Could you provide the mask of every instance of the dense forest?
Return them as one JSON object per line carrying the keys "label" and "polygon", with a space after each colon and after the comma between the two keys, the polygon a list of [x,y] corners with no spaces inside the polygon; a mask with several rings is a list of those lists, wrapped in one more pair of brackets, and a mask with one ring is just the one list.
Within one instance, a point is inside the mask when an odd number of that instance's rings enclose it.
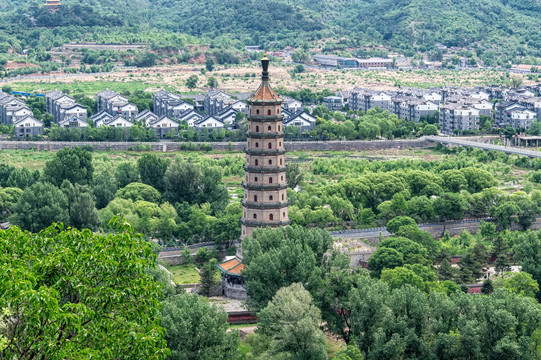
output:
{"label": "dense forest", "polygon": [[[104,0],[64,0],[62,8],[52,15],[41,8],[43,2],[36,0],[23,2],[7,0],[0,7],[0,53],[6,53],[9,48],[19,51],[30,48],[38,48],[47,51],[54,46],[73,41],[84,41],[104,43],[149,43],[156,49],[162,48],[182,49],[186,43],[202,43],[217,47],[240,50],[245,45],[261,44],[268,49],[278,49],[288,45],[306,48],[320,47],[322,51],[362,56],[373,55],[365,50],[369,46],[381,45],[409,56],[419,52],[430,54],[435,60],[442,56],[437,44],[464,49],[490,65],[504,65],[510,62],[530,62],[541,55],[541,33],[537,21],[541,6],[538,1],[486,0],[476,2],[441,0],[434,1],[420,0],[391,1],[387,0],[316,1],[298,0],[246,1],[236,0],[210,0],[203,3],[194,0],[120,1]],[[326,43],[316,42],[324,38]]]}

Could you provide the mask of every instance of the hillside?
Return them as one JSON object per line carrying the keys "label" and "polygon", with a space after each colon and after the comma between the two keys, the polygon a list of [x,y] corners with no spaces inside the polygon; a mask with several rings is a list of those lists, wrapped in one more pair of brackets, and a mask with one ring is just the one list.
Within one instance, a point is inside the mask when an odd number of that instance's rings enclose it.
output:
{"label": "hillside", "polygon": [[[334,39],[324,50],[337,50],[361,48],[369,44],[382,45],[391,50],[411,56],[418,52],[431,54],[434,59],[439,59],[437,44],[471,50],[465,56],[477,56],[489,65],[503,65],[508,62],[535,62],[534,57],[541,57],[541,30],[538,19],[541,12],[541,3],[537,0],[479,0],[474,2],[467,0],[339,0],[208,0],[204,2],[193,0],[63,0],[64,9],[54,14],[46,14],[40,7],[43,1],[28,1],[4,0],[0,17],[0,54],[7,44],[16,48],[33,47],[50,47],[49,43],[79,40],[105,42],[135,42],[140,41],[168,46],[179,47],[178,34],[189,35],[214,46],[240,49],[245,45],[261,44],[268,48],[278,48],[288,45],[305,47],[320,39]],[[69,35],[60,30],[52,31],[43,27],[71,27]],[[38,39],[33,32],[36,27],[43,29]]]}

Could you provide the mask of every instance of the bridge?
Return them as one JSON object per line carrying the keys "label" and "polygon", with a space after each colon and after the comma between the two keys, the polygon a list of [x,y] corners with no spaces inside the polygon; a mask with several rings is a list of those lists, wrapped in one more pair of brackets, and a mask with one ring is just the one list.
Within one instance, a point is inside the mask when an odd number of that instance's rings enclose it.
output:
{"label": "bridge", "polygon": [[487,151],[495,151],[502,152],[507,154],[511,154],[523,156],[530,158],[531,165],[534,158],[541,158],[541,152],[514,147],[503,146],[471,141],[449,137],[437,136],[426,136],[425,138],[427,141],[464,147],[469,148],[478,148]]}

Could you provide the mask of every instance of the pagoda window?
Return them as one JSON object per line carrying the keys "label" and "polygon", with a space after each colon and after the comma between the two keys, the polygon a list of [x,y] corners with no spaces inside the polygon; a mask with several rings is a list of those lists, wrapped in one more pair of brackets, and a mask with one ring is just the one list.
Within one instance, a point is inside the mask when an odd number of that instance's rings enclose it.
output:
{"label": "pagoda window", "polygon": [[281,181],[283,181],[283,176],[281,176]]}
{"label": "pagoda window", "polygon": [[284,164],[283,163],[282,159],[280,159],[280,165]]}
{"label": "pagoda window", "polygon": [[280,109],[278,109],[277,112],[277,114],[280,114]]}
{"label": "pagoda window", "polygon": [[269,165],[272,165],[272,160],[269,160]]}
{"label": "pagoda window", "polygon": [[256,199],[258,199],[256,194],[255,196],[254,194],[254,202],[255,202],[259,201]]}
{"label": "pagoda window", "polygon": [[282,146],[281,140],[279,143],[279,146]]}
{"label": "pagoda window", "polygon": [[269,177],[269,184],[272,184],[273,182],[272,176],[270,179]]}
{"label": "pagoda window", "polygon": [[273,197],[271,194],[269,197],[269,201],[273,201]]}
{"label": "pagoda window", "polygon": [[259,132],[259,126],[256,126],[256,132]]}
{"label": "pagoda window", "polygon": [[256,112],[257,115],[261,114],[260,113],[259,109],[257,109]]}
{"label": "pagoda window", "polygon": [[258,166],[258,161],[256,158],[255,162],[255,166]]}
{"label": "pagoda window", "polygon": [[284,211],[283,214],[284,219],[286,215]]}
{"label": "pagoda window", "polygon": [[256,176],[254,179],[254,182],[258,182],[258,178]]}
{"label": "pagoda window", "polygon": [[268,126],[268,131],[271,131],[271,126]]}
{"label": "pagoda window", "polygon": [[272,221],[274,220],[273,214],[270,214],[269,216],[269,220]]}
{"label": "pagoda window", "polygon": [[272,143],[269,143],[268,145],[268,149],[272,149]]}
{"label": "pagoda window", "polygon": [[267,113],[270,117],[271,114],[271,110],[269,109]]}
{"label": "pagoda window", "polygon": [[284,201],[284,194],[282,194],[282,201]]}
{"label": "pagoda window", "polygon": [[278,125],[278,131],[281,131],[281,125]]}
{"label": "pagoda window", "polygon": [[257,214],[253,214],[253,219],[257,219]]}
{"label": "pagoda window", "polygon": [[259,146],[258,142],[256,142],[255,145],[256,148],[260,147]]}

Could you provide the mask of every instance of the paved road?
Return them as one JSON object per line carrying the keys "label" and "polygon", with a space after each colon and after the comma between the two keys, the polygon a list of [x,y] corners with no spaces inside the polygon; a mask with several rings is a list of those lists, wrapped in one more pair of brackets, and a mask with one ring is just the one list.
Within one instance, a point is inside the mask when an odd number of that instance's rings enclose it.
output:
{"label": "paved road", "polygon": [[466,147],[480,148],[481,149],[491,151],[497,151],[509,154],[519,155],[528,157],[532,159],[535,158],[541,158],[541,152],[514,147],[503,146],[477,142],[454,138],[450,137],[436,136],[426,136],[425,139],[432,142],[436,142],[444,144],[448,144]]}

